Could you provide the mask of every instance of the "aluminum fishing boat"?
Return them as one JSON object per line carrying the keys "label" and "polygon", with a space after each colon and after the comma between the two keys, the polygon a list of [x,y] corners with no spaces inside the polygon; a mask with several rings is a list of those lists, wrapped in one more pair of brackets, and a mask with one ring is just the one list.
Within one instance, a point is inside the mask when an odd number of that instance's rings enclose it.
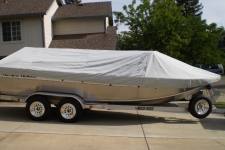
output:
{"label": "aluminum fishing boat", "polygon": [[[70,102],[61,103],[66,98],[80,99],[78,101],[83,109],[85,104],[97,104],[101,103],[125,105],[152,105],[165,103],[182,99],[189,96],[196,97],[200,95],[202,90],[208,90],[211,84],[220,80],[221,76],[189,65],[156,51],[117,51],[95,50],[65,49],[35,48],[26,47],[0,61],[0,99],[4,99],[27,102],[28,104],[27,109],[29,116],[33,119],[42,119],[46,117],[32,115],[32,110],[34,114],[38,112],[37,108],[42,107],[46,109],[43,100],[38,100],[40,96],[45,98],[48,103],[62,106]],[[202,98],[212,100],[209,95]],[[68,106],[76,110],[74,104]],[[36,96],[36,100],[29,100]],[[64,121],[72,119],[64,119]],[[33,104],[34,101],[38,103]],[[207,105],[213,105],[211,103]]]}

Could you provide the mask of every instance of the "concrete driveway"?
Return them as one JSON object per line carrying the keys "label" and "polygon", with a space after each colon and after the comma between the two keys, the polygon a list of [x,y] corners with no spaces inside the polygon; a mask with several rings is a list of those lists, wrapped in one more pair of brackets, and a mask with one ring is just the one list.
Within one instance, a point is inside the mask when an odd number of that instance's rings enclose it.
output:
{"label": "concrete driveway", "polygon": [[189,113],[173,113],[134,111],[105,111],[95,110],[85,111],[82,118],[77,123],[67,124],[59,121],[56,115],[56,109],[52,107],[52,115],[47,121],[39,122],[31,121],[27,116],[25,112],[25,105],[20,103],[8,103],[0,102],[0,150],[41,149],[46,149],[51,150],[64,149],[68,150],[73,149],[83,150],[81,149],[102,150],[108,149],[117,150],[121,149],[126,150],[176,150],[188,150],[192,149],[205,150],[213,150],[211,149],[221,150],[225,150],[225,118],[223,114],[212,114],[205,119],[201,120],[194,118]]}

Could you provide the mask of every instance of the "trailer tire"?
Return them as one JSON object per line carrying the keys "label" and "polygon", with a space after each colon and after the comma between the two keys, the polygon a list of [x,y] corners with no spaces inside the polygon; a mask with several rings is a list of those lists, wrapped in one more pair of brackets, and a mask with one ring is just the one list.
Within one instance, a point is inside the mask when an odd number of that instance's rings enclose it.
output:
{"label": "trailer tire", "polygon": [[188,109],[191,114],[191,102],[194,100],[190,100],[188,105]]}
{"label": "trailer tire", "polygon": [[26,109],[27,114],[32,120],[39,121],[45,120],[50,114],[51,110],[51,106],[49,102],[45,97],[41,96],[33,96],[31,97],[27,100]]}
{"label": "trailer tire", "polygon": [[191,100],[189,104],[189,111],[191,114],[193,116],[200,119],[207,117],[212,111],[212,104],[211,100],[203,95],[200,95],[196,97]]}
{"label": "trailer tire", "polygon": [[83,110],[80,104],[75,100],[71,98],[66,98],[62,100],[58,103],[57,110],[58,115],[61,121],[65,122],[70,123],[76,122],[81,116],[82,114],[82,110]]}

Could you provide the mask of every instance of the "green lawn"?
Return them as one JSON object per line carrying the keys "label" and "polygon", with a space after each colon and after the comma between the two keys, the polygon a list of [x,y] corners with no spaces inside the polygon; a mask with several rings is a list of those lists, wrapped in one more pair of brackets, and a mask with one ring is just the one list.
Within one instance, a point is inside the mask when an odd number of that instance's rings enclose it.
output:
{"label": "green lawn", "polygon": [[220,108],[225,108],[225,102],[215,102],[214,105],[215,107]]}

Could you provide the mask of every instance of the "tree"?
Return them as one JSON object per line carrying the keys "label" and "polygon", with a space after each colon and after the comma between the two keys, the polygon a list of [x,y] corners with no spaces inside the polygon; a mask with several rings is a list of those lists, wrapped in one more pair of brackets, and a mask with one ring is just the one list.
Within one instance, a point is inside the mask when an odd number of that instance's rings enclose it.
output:
{"label": "tree", "polygon": [[183,7],[182,11],[184,16],[186,17],[192,15],[196,16],[200,16],[202,15],[202,11],[203,7],[202,4],[199,4],[199,0],[175,0],[178,6],[183,6]]}
{"label": "tree", "polygon": [[222,35],[221,33],[222,39],[219,43],[218,46],[219,49],[225,52],[225,31],[223,31]]}
{"label": "tree", "polygon": [[67,4],[71,4],[74,3],[78,4],[82,2],[82,0],[65,0],[66,5]]}
{"label": "tree", "polygon": [[114,12],[116,18],[115,22],[119,25],[120,23],[124,23],[129,26],[130,31],[121,33],[118,39],[119,39],[118,44],[120,49],[124,49],[137,50],[139,49],[144,50],[149,50],[153,49],[174,57],[178,57],[180,52],[181,45],[186,45],[190,40],[187,35],[188,35],[188,31],[185,27],[186,21],[185,17],[182,16],[181,11],[182,7],[178,7],[175,5],[173,0],[156,0],[152,3],[148,0],[142,0],[140,5],[135,8],[136,2],[137,1],[133,0],[132,4],[122,7],[126,14],[124,14],[121,12]]}
{"label": "tree", "polygon": [[185,62],[193,65],[196,64],[205,64],[212,65],[216,64],[221,63],[225,64],[224,55],[222,51],[218,50],[217,46],[222,37],[221,36],[223,29],[221,26],[219,29],[215,23],[208,25],[205,20],[202,20],[198,17],[190,17],[187,19],[189,23],[187,24],[189,29],[190,29],[189,34],[191,41],[187,44],[189,45],[184,45],[181,49],[182,53],[181,58],[181,60]]}
{"label": "tree", "polygon": [[198,63],[204,64],[208,64],[212,65],[218,63],[224,63],[224,58],[222,58],[223,53],[217,49],[218,42],[221,40],[221,33],[223,30],[223,28],[218,28],[215,23],[207,25],[205,20],[201,20],[201,18],[197,16],[193,15],[186,17],[182,15],[183,6],[177,6],[174,2],[174,0],[154,0],[151,4],[150,0],[142,0],[140,5],[136,6],[136,2],[137,1],[133,0],[131,4],[127,6],[123,6],[124,13],[122,12],[113,12],[116,17],[115,23],[119,26],[120,24],[124,24],[129,27],[129,31],[121,32],[118,36],[118,43],[119,49],[124,50],[156,50],[163,53],[185,62],[194,65]]}

